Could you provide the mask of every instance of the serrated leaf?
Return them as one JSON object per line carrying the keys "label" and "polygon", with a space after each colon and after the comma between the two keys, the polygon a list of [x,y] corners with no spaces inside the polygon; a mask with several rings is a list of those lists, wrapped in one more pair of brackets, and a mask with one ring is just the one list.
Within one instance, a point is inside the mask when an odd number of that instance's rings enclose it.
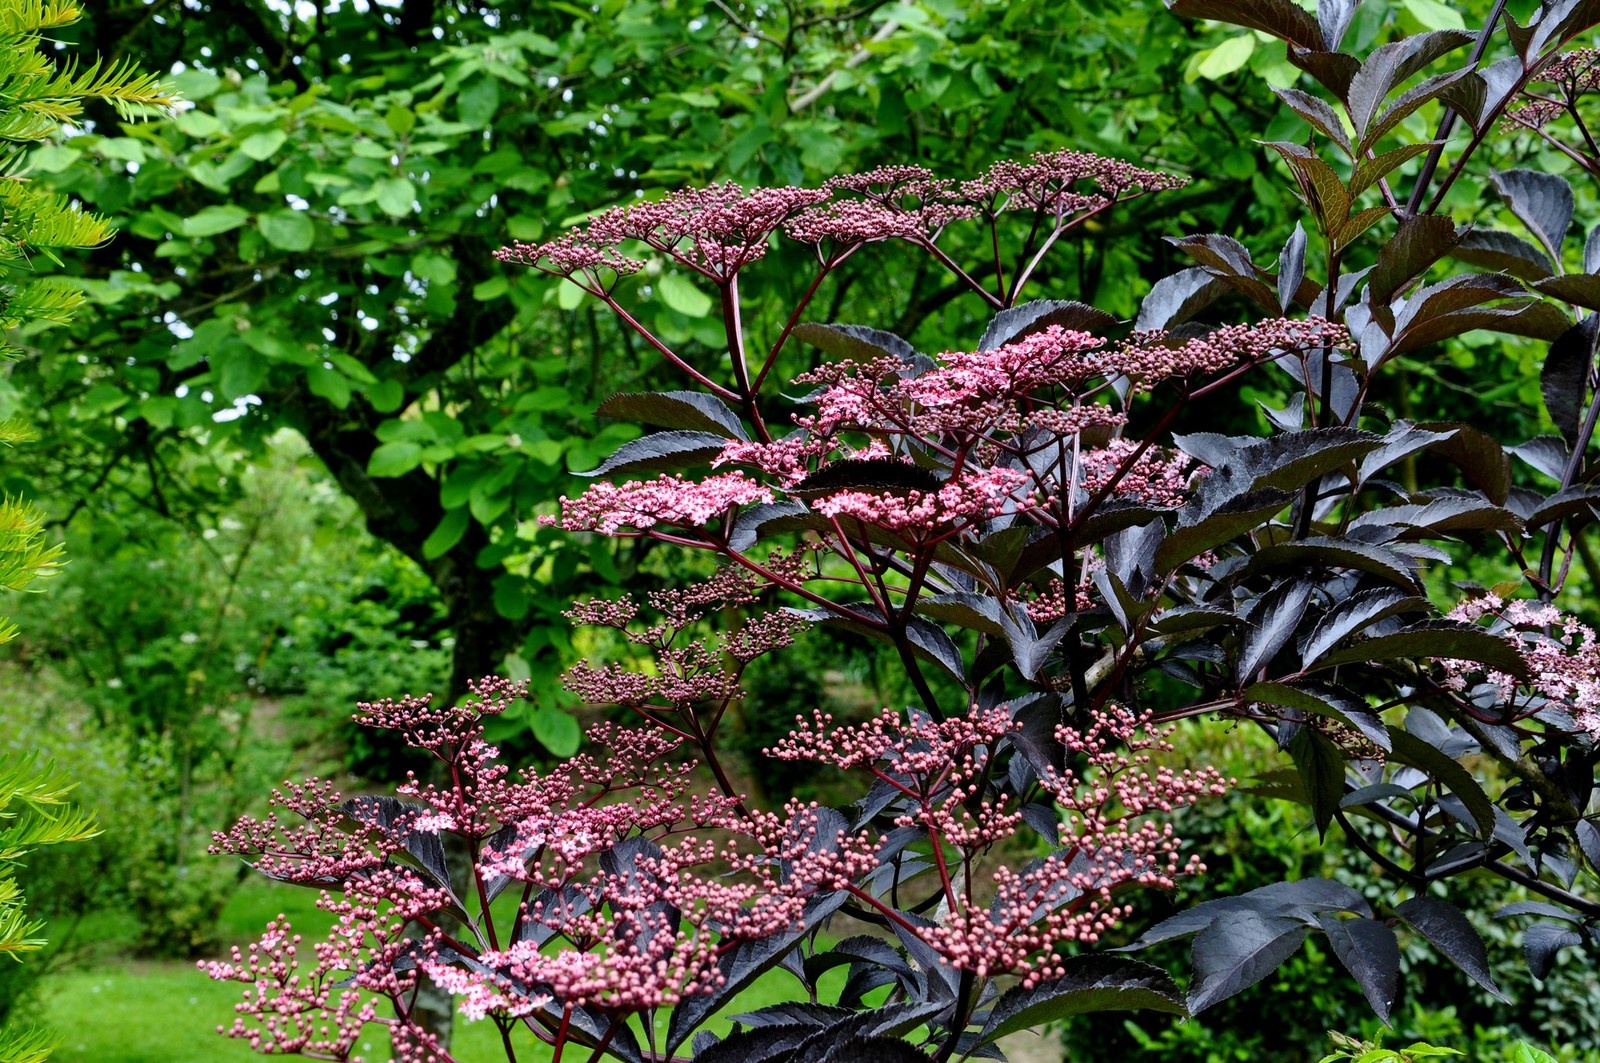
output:
{"label": "serrated leaf", "polygon": [[1309,580],[1294,580],[1277,585],[1263,595],[1249,617],[1241,642],[1237,671],[1241,679],[1247,679],[1266,666],[1282,647],[1288,644],[1309,603],[1313,587]]}
{"label": "serrated leaf", "polygon": [[1305,687],[1267,681],[1252,684],[1240,693],[1241,700],[1247,703],[1263,703],[1326,717],[1346,724],[1387,752],[1392,746],[1389,731],[1377,713],[1354,696],[1318,687]]}
{"label": "serrated leaf", "polygon": [[1574,205],[1573,191],[1566,180],[1558,175],[1530,169],[1515,169],[1491,174],[1492,183],[1515,215],[1524,223],[1554,261],[1560,262],[1560,249],[1571,221]]}
{"label": "serrated leaf", "polygon": [[1072,331],[1101,334],[1116,325],[1116,318],[1105,312],[1077,301],[1038,300],[999,311],[987,327],[979,343],[978,350],[992,350],[1055,326]]}
{"label": "serrated leaf", "polygon": [[[1540,373],[1541,392],[1552,422],[1570,447],[1576,445],[1583,411],[1588,396],[1589,378],[1593,367],[1596,331],[1600,316],[1591,315],[1564,332],[1550,347]],[[1596,295],[1600,297],[1600,277],[1588,278],[1596,283]]]}
{"label": "serrated leaf", "polygon": [[1471,229],[1464,233],[1449,254],[1456,259],[1492,270],[1506,272],[1527,281],[1538,281],[1552,276],[1555,267],[1547,254],[1534,245],[1513,234],[1499,230]]}
{"label": "serrated leaf", "polygon": [[726,437],[716,433],[683,431],[666,431],[651,434],[623,444],[598,467],[578,474],[590,477],[619,472],[675,470],[706,463],[726,446]]}
{"label": "serrated leaf", "polygon": [[1291,498],[1282,491],[1252,491],[1232,499],[1192,525],[1178,528],[1165,540],[1157,551],[1155,561],[1158,571],[1168,573],[1203,553],[1243,535],[1284,508]]}
{"label": "serrated leaf", "polygon": [[977,1044],[988,1044],[1017,1030],[1035,1029],[1076,1014],[1117,1010],[1147,1010],[1184,1015],[1184,1009],[1177,987],[1166,972],[1150,964],[1115,956],[1102,954],[1071,957],[1060,962],[1066,973],[1030,988],[1017,986],[1006,991],[993,1006]]}
{"label": "serrated leaf", "polygon": [[795,338],[836,357],[857,360],[891,356],[909,364],[915,353],[914,348],[906,341],[890,332],[865,326],[846,324],[827,324],[808,322],[796,326],[791,334]]}
{"label": "serrated leaf", "polygon": [[1421,275],[1455,246],[1459,239],[1454,222],[1448,216],[1421,214],[1403,219],[1394,235],[1380,249],[1376,267],[1368,274],[1367,281],[1374,303],[1387,303],[1393,295]]}
{"label": "serrated leaf", "polygon": [[1342,121],[1330,104],[1320,98],[1293,88],[1272,88],[1274,93],[1303,119],[1339,145],[1349,156],[1352,152],[1352,146]]}
{"label": "serrated leaf", "polygon": [[1341,920],[1327,912],[1316,916],[1335,954],[1361,988],[1365,997],[1381,1021],[1387,1023],[1399,993],[1400,953],[1394,931],[1381,921],[1360,918]]}
{"label": "serrated leaf", "polygon": [[1191,267],[1158,280],[1141,303],[1135,326],[1138,330],[1166,329],[1189,320],[1227,291],[1228,287],[1210,271],[1201,267]]}
{"label": "serrated leaf", "polygon": [[1460,910],[1447,902],[1425,896],[1416,896],[1394,907],[1396,914],[1431,943],[1467,975],[1503,1002],[1507,999],[1494,982],[1488,966],[1486,950],[1480,936]]}
{"label": "serrated leaf", "polygon": [[1524,932],[1524,953],[1530,972],[1534,978],[1542,980],[1547,978],[1554,965],[1556,956],[1560,949],[1583,944],[1585,939],[1584,935],[1571,927],[1553,923],[1535,923]]}
{"label": "serrated leaf", "polygon": [[1476,662],[1489,669],[1523,677],[1527,672],[1526,663],[1513,645],[1503,638],[1482,628],[1446,621],[1428,621],[1390,634],[1382,635],[1333,652],[1321,660],[1320,667],[1329,667],[1350,662],[1402,658],[1457,658]]}
{"label": "serrated leaf", "polygon": [[1193,948],[1194,977],[1191,982],[1187,1002],[1190,1014],[1196,1014],[1262,980],[1298,950],[1309,929],[1300,918],[1266,915],[1245,909],[1209,925],[1196,936]]}
{"label": "serrated leaf", "polygon": [[1428,611],[1428,602],[1424,597],[1392,589],[1383,588],[1364,591],[1340,601],[1321,618],[1301,647],[1302,659],[1308,667],[1339,642],[1351,635],[1380,620],[1407,612]]}
{"label": "serrated leaf", "polygon": [[1433,777],[1464,804],[1477,827],[1478,837],[1492,838],[1496,820],[1493,803],[1470,772],[1454,759],[1433,745],[1407,730],[1393,729],[1389,732],[1392,742],[1391,759],[1416,768]]}
{"label": "serrated leaf", "polygon": [[1297,729],[1288,743],[1288,749],[1300,774],[1319,835],[1323,839],[1344,793],[1345,757],[1338,747],[1318,731],[1308,728]]}
{"label": "serrated leaf", "polygon": [[1169,10],[1180,16],[1211,20],[1262,31],[1302,48],[1320,50],[1324,48],[1321,29],[1312,15],[1291,0],[1165,0]]}
{"label": "serrated leaf", "polygon": [[748,436],[737,414],[721,400],[710,394],[688,391],[621,393],[611,396],[594,411],[599,416],[664,428],[715,433],[735,440],[747,440]]}
{"label": "serrated leaf", "polygon": [[1356,570],[1375,575],[1405,589],[1414,589],[1417,585],[1417,578],[1412,565],[1392,550],[1347,539],[1335,539],[1327,537],[1312,537],[1301,540],[1292,540],[1264,548],[1251,560],[1250,571],[1264,571],[1280,568],[1303,569],[1309,567],[1321,567]]}
{"label": "serrated leaf", "polygon": [[1541,292],[1568,303],[1590,310],[1600,309],[1600,277],[1588,274],[1570,274],[1562,276],[1549,277],[1533,282],[1532,287]]}

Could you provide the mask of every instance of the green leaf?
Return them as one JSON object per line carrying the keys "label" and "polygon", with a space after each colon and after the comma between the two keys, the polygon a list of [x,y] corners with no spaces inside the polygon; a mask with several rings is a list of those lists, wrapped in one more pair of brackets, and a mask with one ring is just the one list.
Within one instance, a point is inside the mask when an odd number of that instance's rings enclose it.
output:
{"label": "green leaf", "polygon": [[288,134],[280,128],[251,134],[239,144],[239,150],[249,157],[258,161],[264,161],[272,157],[284,144],[288,138]]}
{"label": "green leaf", "polygon": [[286,208],[259,215],[256,220],[257,227],[268,243],[278,249],[295,252],[307,251],[313,246],[315,232],[315,226],[308,212]]}
{"label": "green leaf", "polygon": [[375,449],[369,459],[367,470],[368,474],[375,477],[398,477],[414,469],[421,463],[423,448],[418,444],[406,440],[382,444]]}
{"label": "green leaf", "polygon": [[190,237],[208,237],[232,230],[245,224],[250,217],[249,212],[239,206],[208,206],[182,222],[183,235]]}
{"label": "green leaf", "polygon": [[510,285],[508,279],[502,276],[497,276],[478,283],[472,289],[473,299],[480,301],[490,301],[503,296],[509,291]]}
{"label": "green leaf", "polygon": [[554,755],[561,758],[570,757],[578,751],[581,741],[581,730],[576,720],[566,712],[552,708],[542,708],[529,716],[529,724],[536,739]]}
{"label": "green leaf", "polygon": [[268,366],[254,351],[236,345],[223,357],[217,357],[222,362],[218,374],[218,387],[223,399],[228,401],[257,392],[266,381]]}
{"label": "green leaf", "polygon": [[1432,30],[1465,29],[1465,24],[1462,14],[1454,8],[1437,0],[1402,0],[1402,6],[1420,25],[1423,30]]}
{"label": "green leaf", "polygon": [[506,619],[515,621],[525,618],[532,606],[532,598],[529,593],[527,577],[506,573],[497,578],[494,583],[493,600],[497,613]]}
{"label": "green leaf", "polygon": [[34,150],[29,157],[29,170],[41,173],[58,173],[66,170],[84,156],[81,151],[60,145],[51,144],[42,146]]}
{"label": "green leaf", "polygon": [[394,380],[381,380],[367,387],[366,392],[368,401],[377,412],[386,414],[396,412],[404,402],[405,390],[402,384]]}
{"label": "green leaf", "polygon": [[1219,79],[1240,69],[1246,64],[1255,50],[1256,41],[1252,34],[1246,33],[1224,42],[1211,50],[1207,56],[1195,67],[1199,76],[1214,80]]}
{"label": "green leaf", "polygon": [[415,113],[409,108],[397,104],[390,107],[385,115],[385,123],[392,133],[400,137],[408,135],[415,126],[416,118]]}
{"label": "green leaf", "polygon": [[308,366],[306,372],[308,388],[314,394],[326,400],[338,408],[343,409],[348,405],[351,394],[350,381],[337,371],[321,363]]}
{"label": "green leaf", "polygon": [[581,287],[569,280],[563,278],[556,287],[556,299],[558,307],[563,310],[570,311],[576,309],[583,301],[587,293]]}
{"label": "green leaf", "polygon": [[470,515],[464,507],[447,511],[437,526],[424,542],[422,548],[424,557],[430,561],[447,553],[463,538],[470,521]]}
{"label": "green leaf", "polygon": [[675,273],[668,273],[660,277],[657,282],[657,289],[662,300],[670,309],[691,318],[700,318],[709,314],[713,305],[712,299],[701,291],[685,276]]}
{"label": "green leaf", "polygon": [[390,216],[399,217],[411,214],[417,197],[415,187],[411,181],[404,177],[387,177],[374,183],[375,199],[380,209]]}

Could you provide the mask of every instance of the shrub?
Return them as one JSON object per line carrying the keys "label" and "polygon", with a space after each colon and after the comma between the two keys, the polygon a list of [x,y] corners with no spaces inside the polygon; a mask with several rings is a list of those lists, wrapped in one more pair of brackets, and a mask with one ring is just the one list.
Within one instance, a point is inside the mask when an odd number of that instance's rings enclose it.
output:
{"label": "shrub", "polygon": [[[718,558],[714,576],[646,596],[576,603],[572,619],[612,630],[637,661],[585,662],[564,680],[584,702],[622,706],[646,726],[591,735],[611,755],[512,780],[481,728],[522,691],[495,680],[459,709],[412,699],[367,705],[363,718],[430,752],[449,770],[389,797],[345,799],[317,780],[278,794],[294,821],[244,820],[216,843],[275,877],[325,888],[342,924],[303,972],[291,929],[276,924],[256,950],[210,971],[251,985],[234,1034],[267,1049],[342,1055],[376,1008],[359,990],[390,998],[397,1055],[446,1058],[408,1010],[423,980],[460,993],[466,1014],[591,1054],[662,1061],[688,1043],[702,1060],[965,1059],[1010,1031],[1086,1011],[1135,1007],[1197,1014],[1262,980],[1316,933],[1385,1020],[1401,998],[1401,926],[1497,995],[1481,936],[1444,894],[1455,877],[1487,871],[1537,896],[1499,914],[1541,916],[1524,938],[1536,976],[1600,914],[1576,882],[1600,856],[1600,833],[1590,820],[1600,663],[1594,632],[1553,606],[1592,515],[1583,460],[1600,415],[1592,370],[1597,330],[1542,297],[1600,309],[1589,275],[1559,272],[1572,198],[1562,178],[1529,170],[1496,175],[1499,191],[1536,239],[1459,231],[1444,202],[1509,104],[1539,78],[1567,78],[1561,49],[1600,17],[1593,5],[1546,2],[1526,26],[1494,13],[1480,34],[1435,30],[1381,44],[1362,59],[1338,50],[1355,5],[1174,0],[1175,10],[1275,35],[1329,96],[1279,92],[1327,145],[1275,144],[1309,211],[1270,271],[1236,240],[1209,233],[1173,241],[1199,264],[1155,285],[1131,330],[1082,303],[1022,299],[1051,249],[1118,204],[1182,184],[1165,173],[1077,152],[1050,151],[954,180],[905,164],[835,178],[819,189],[710,186],[610,208],[556,240],[504,249],[500,257],[563,277],[609,308],[694,389],[613,396],[599,412],[660,429],[621,446],[547,522],[572,534],[641,538]],[[1194,938],[1186,993],[1153,966],[1097,947],[1129,912],[1127,892],[1195,873],[1165,816],[1229,786],[1217,772],[1166,761],[1171,723],[1208,716],[1258,725],[1295,766],[1279,785],[1309,805],[1312,821],[1384,872],[1375,898],[1335,878],[1284,879],[1184,910],[1141,935],[1140,947]],[[802,626],[825,624],[886,645],[901,665],[913,703],[848,726],[816,711],[769,749],[775,758],[857,772],[861,796],[850,811],[794,803],[775,814],[748,803],[723,764],[727,720],[750,662],[791,645]],[[1387,369],[1433,344],[1484,328],[1547,340],[1546,407],[1563,435],[1516,449],[1557,488],[1516,485],[1504,447],[1475,425],[1408,420],[1385,405]],[[885,331],[803,320],[827,280],[872,243],[911,245],[995,311],[975,349],[930,356]],[[628,313],[624,279],[644,273],[652,284],[711,289],[725,349],[670,344]],[[749,335],[745,295],[772,240],[813,248],[816,280],[767,343]],[[1253,379],[1280,372],[1296,391],[1263,438],[1174,431]],[[1425,593],[1462,542],[1497,542],[1526,580],[1437,604]],[[726,1040],[697,1029],[752,978],[778,968],[798,978],[797,1002],[740,1016]],[[795,376],[798,399],[768,386],[796,339],[834,357]],[[1436,139],[1395,145],[1396,131],[1423,106],[1450,110]],[[1192,319],[1227,296],[1254,308],[1250,323],[1201,327]],[[718,790],[688,800],[679,750],[702,759]],[[1394,478],[1424,458],[1440,486],[1407,491]],[[852,920],[887,933],[826,943],[819,932]],[[1447,256],[1516,273],[1465,272],[1427,281]],[[824,1004],[817,979],[834,965],[849,969],[845,990]],[[1477,39],[1468,64],[1411,81]],[[497,913],[494,897],[519,882],[521,903]],[[458,878],[443,857],[452,845],[470,855]]]}

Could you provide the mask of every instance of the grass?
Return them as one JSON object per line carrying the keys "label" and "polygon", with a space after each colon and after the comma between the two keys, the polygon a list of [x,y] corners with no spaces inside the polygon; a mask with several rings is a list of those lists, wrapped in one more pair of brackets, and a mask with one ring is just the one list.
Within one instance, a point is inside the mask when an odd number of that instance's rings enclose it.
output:
{"label": "grass", "polygon": [[[260,1058],[243,1043],[218,1036],[217,1025],[229,1025],[244,986],[211,981],[190,963],[117,960],[98,961],[91,970],[67,971],[48,976],[41,989],[38,1020],[58,1031],[62,1041],[50,1060],[54,1063],[230,1063]],[[316,892],[251,879],[240,889],[218,920],[222,941],[241,944],[255,939],[266,922],[282,912],[309,937],[328,925],[328,916],[315,908]],[[452,1054],[462,1063],[499,1063],[505,1058],[493,1024],[458,1022]],[[727,1015],[797,998],[799,986],[792,976],[780,971],[769,974],[738,996]],[[516,1043],[519,1063],[549,1063],[551,1052],[525,1033]],[[388,1059],[388,1045],[381,1028],[374,1027],[359,1049],[367,1059]],[[826,977],[842,983],[846,972],[838,969]],[[710,1024],[719,1035],[727,1032],[727,1023]]]}

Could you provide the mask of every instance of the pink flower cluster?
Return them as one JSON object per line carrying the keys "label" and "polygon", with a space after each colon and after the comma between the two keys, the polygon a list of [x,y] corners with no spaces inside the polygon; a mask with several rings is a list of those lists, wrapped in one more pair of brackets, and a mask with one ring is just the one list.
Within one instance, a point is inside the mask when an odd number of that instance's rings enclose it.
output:
{"label": "pink flower cluster", "polygon": [[800,243],[816,245],[822,261],[835,264],[861,244],[895,238],[930,246],[947,225],[1024,207],[1055,216],[1058,226],[1070,217],[1096,212],[1122,198],[1183,185],[1184,179],[1081,152],[1056,151],[1036,154],[1027,161],[999,162],[974,181],[940,180],[919,166],[885,166],[865,173],[835,177],[818,189],[781,187],[746,190],[730,183],[678,190],[658,198],[613,207],[558,238],[540,243],[514,243],[495,252],[499,259],[582,281],[590,290],[604,291],[616,275],[636,272],[643,263],[618,249],[631,244],[643,244],[722,284],[732,279],[743,267],[766,256],[769,238],[780,231]]}
{"label": "pink flower cluster", "polygon": [[[630,595],[614,601],[596,600],[578,603],[564,614],[576,622],[613,628],[632,644],[647,648],[652,662],[641,671],[617,663],[597,667],[585,661],[565,671],[562,684],[588,704],[617,705],[646,713],[651,722],[663,723],[648,713],[686,712],[700,704],[725,705],[744,696],[739,680],[744,664],[790,645],[809,621],[791,611],[771,610],[749,616],[719,638],[690,638],[685,632],[709,613],[752,603],[768,586],[747,572],[732,565],[722,567],[712,578],[682,587],[653,592],[647,598],[657,619],[643,626],[634,625],[641,611]],[[773,553],[768,562],[768,571],[778,576],[796,577],[806,555]]]}
{"label": "pink flower cluster", "polygon": [[[399,789],[413,804],[386,797],[345,800],[333,787],[316,781],[278,791],[273,804],[305,821],[297,826],[248,817],[215,839],[214,851],[246,856],[273,877],[324,888],[322,906],[339,917],[330,938],[314,945],[315,967],[301,970],[307,949],[282,920],[269,925],[262,941],[225,962],[202,965],[212,977],[250,985],[229,1034],[267,1052],[299,1052],[346,1060],[367,1023],[388,1023],[403,1063],[449,1059],[407,1014],[410,997],[423,976],[461,996],[465,1015],[532,1024],[549,1040],[572,1009],[590,1008],[619,1022],[721,984],[719,960],[731,947],[791,931],[816,892],[842,889],[875,867],[876,841],[855,833],[823,838],[817,810],[796,806],[783,816],[739,816],[733,797],[686,797],[692,763],[674,761],[677,742],[660,732],[603,725],[590,730],[591,744],[609,751],[606,760],[577,755],[555,774],[511,773],[483,738],[483,720],[526,694],[525,686],[488,679],[465,706],[437,706],[424,697],[363,705],[361,723],[395,730],[440,761],[437,782],[412,778]],[[472,857],[467,901],[454,892],[441,836],[455,835]],[[523,897],[508,925],[498,926],[489,900],[513,884]],[[365,994],[390,999],[397,1017],[382,1020]],[[702,606],[669,600],[680,616]],[[735,581],[724,580],[719,593],[736,593]],[[697,831],[713,831],[721,841],[698,838]],[[447,931],[446,913],[461,927]]]}
{"label": "pink flower cluster", "polygon": [[[765,256],[768,238],[796,213],[829,198],[826,190],[789,187],[745,189],[731,182],[671,192],[661,198],[610,208],[561,238],[541,244],[516,243],[496,253],[502,261],[532,266],[564,276],[589,267],[589,257],[614,255],[616,249],[630,242],[639,242],[721,282],[731,278],[744,266]],[[621,260],[631,268],[634,259]]]}
{"label": "pink flower cluster", "polygon": [[[1147,732],[1149,719],[1118,708],[1092,713],[1085,732],[1064,724],[1056,729],[1056,739],[1085,762],[1084,770],[1047,775],[1040,784],[1065,812],[1061,841],[1051,855],[1020,872],[1003,865],[990,872],[987,888],[974,887],[974,871],[980,855],[1017,833],[1023,823],[1021,810],[989,789],[999,757],[1018,725],[1004,705],[941,721],[888,711],[861,725],[837,728],[828,713],[800,719],[789,737],[767,752],[778,759],[824,763],[869,772],[900,795],[893,825],[924,830],[943,896],[933,925],[907,927],[955,968],[985,978],[1015,974],[1028,986],[1061,974],[1053,951],[1068,941],[1094,942],[1130,910],[1113,899],[1116,892],[1135,887],[1171,888],[1176,876],[1204,871],[1197,859],[1182,863],[1171,827],[1147,818],[1224,792],[1230,783],[1213,770],[1177,771],[1154,764],[1153,753],[1170,751],[1166,732]],[[855,895],[882,908],[882,900],[858,887]]]}
{"label": "pink flower cluster", "polygon": [[[1600,741],[1600,639],[1592,628],[1549,604],[1523,600],[1504,601],[1499,595],[1489,594],[1463,601],[1449,614],[1449,618],[1474,623],[1488,616],[1496,628],[1519,649],[1531,678],[1525,682],[1502,672],[1485,671],[1475,662],[1450,659],[1442,661],[1450,688],[1464,692],[1476,676],[1498,688],[1502,702],[1517,716],[1529,715],[1548,704],[1568,714],[1577,729]],[[1519,706],[1518,690],[1525,689],[1535,696]]]}
{"label": "pink flower cluster", "polygon": [[1534,83],[1555,85],[1556,95],[1551,96],[1528,89],[1523,92],[1523,103],[1507,112],[1502,125],[1513,129],[1518,127],[1538,131],[1551,122],[1570,113],[1579,97],[1600,90],[1600,48],[1577,48],[1563,54],[1545,66],[1537,77]]}
{"label": "pink flower cluster", "polygon": [[1085,451],[1080,458],[1082,491],[1092,496],[1110,485],[1116,497],[1137,501],[1153,506],[1174,507],[1182,505],[1189,495],[1191,478],[1197,470],[1193,458],[1177,449],[1151,446],[1139,454],[1133,441],[1119,438],[1102,448]]}
{"label": "pink flower cluster", "polygon": [[965,471],[952,478],[936,491],[875,492],[864,490],[844,490],[822,497],[812,504],[817,512],[834,519],[847,517],[918,539],[948,533],[951,528],[990,518],[1027,504],[1031,477],[1024,471],[1006,468]]}
{"label": "pink flower cluster", "polygon": [[624,529],[646,530],[660,523],[697,528],[741,505],[773,501],[772,491],[736,470],[695,482],[676,475],[663,475],[652,481],[628,481],[620,485],[606,482],[597,483],[577,498],[561,497],[562,516],[541,518],[541,523],[571,531],[597,531],[613,536]]}

